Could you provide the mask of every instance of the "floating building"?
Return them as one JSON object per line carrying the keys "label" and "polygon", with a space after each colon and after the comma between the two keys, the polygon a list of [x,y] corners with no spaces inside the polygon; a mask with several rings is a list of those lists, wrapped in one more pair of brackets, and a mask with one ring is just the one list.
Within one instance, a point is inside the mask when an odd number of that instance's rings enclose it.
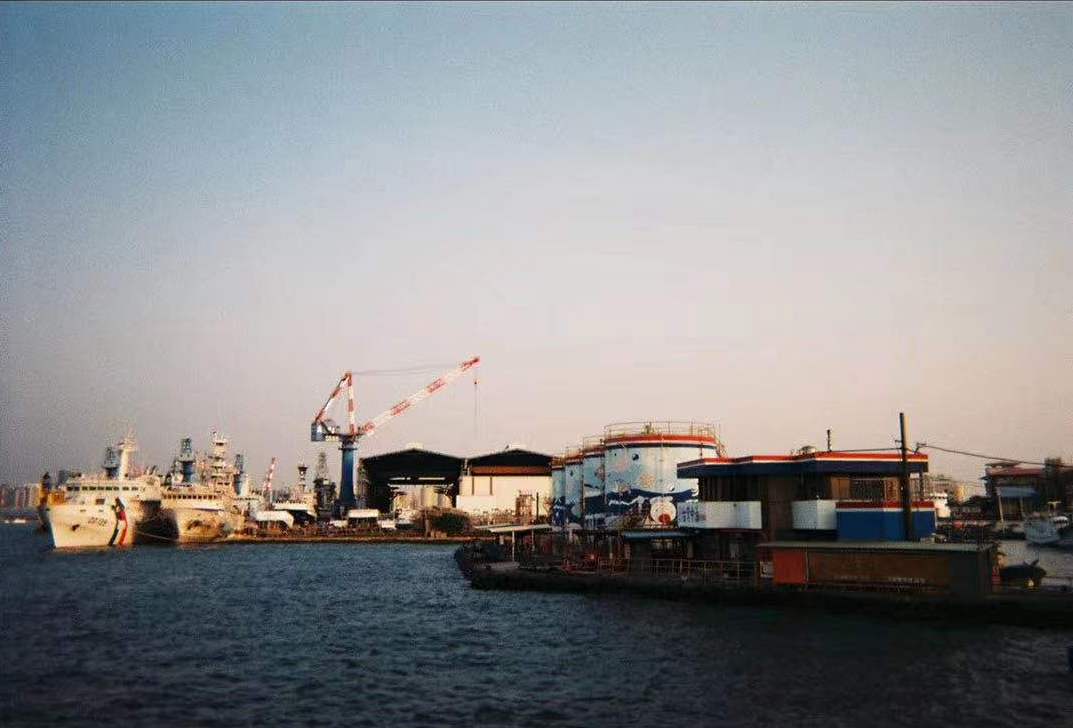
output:
{"label": "floating building", "polygon": [[[906,541],[900,494],[901,457],[898,453],[829,451],[788,455],[757,455],[734,458],[700,458],[677,465],[679,475],[699,480],[699,499],[683,505],[679,514],[678,531],[667,538],[669,552],[687,552],[690,558],[719,559],[754,558],[758,543],[785,540]],[[915,499],[912,505],[914,540],[930,536],[935,530],[934,503],[919,499],[921,474],[928,472],[928,455],[913,453],[907,456]],[[669,543],[678,538],[682,544]]]}

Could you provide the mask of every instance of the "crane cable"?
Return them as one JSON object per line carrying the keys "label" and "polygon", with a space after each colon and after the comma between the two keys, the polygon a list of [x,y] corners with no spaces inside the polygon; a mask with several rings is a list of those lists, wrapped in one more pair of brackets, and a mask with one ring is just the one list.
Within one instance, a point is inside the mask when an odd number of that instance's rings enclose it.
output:
{"label": "crane cable", "polygon": [[473,374],[474,409],[473,414],[473,431],[474,445],[478,437],[478,376],[477,369],[474,367]]}
{"label": "crane cable", "polygon": [[380,369],[356,370],[351,373],[355,376],[397,376],[438,371],[455,365],[452,361],[447,363],[437,363],[398,368]]}

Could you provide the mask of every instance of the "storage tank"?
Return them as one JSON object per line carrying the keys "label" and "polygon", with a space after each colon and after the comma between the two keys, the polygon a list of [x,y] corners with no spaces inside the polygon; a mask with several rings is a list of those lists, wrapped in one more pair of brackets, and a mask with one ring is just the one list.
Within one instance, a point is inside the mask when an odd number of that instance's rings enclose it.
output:
{"label": "storage tank", "polygon": [[552,494],[551,516],[551,526],[558,528],[564,527],[566,521],[565,512],[564,463],[562,457],[554,456],[551,460]]}
{"label": "storage tank", "polygon": [[565,525],[577,527],[581,526],[582,506],[581,502],[582,482],[582,456],[580,448],[567,449],[563,457],[564,469],[563,485],[564,491]]}
{"label": "storage tank", "polygon": [[435,486],[424,485],[419,487],[418,492],[419,492],[418,501],[421,508],[448,508],[451,506],[450,497],[439,492]]}
{"label": "storage tank", "polygon": [[677,477],[677,464],[701,458],[717,457],[721,447],[715,426],[705,423],[671,421],[659,422],[614,423],[604,429],[605,491],[608,527],[669,527],[676,524],[678,505],[697,497],[697,479]]}
{"label": "storage tank", "polygon": [[604,491],[605,479],[605,449],[602,436],[590,436],[584,438],[582,444],[582,478],[585,502],[585,528],[590,529],[600,529],[605,527],[606,513],[606,503]]}

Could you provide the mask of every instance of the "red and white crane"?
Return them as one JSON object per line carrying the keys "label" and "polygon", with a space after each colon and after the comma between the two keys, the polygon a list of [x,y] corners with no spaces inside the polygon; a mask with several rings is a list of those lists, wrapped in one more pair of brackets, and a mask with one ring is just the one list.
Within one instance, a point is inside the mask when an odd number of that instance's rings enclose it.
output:
{"label": "red and white crane", "polygon": [[[423,388],[361,425],[357,425],[352,371],[348,371],[343,374],[325,403],[316,414],[311,425],[311,442],[339,441],[342,454],[342,468],[339,501],[343,509],[352,507],[355,502],[353,486],[354,466],[354,455],[358,439],[372,434],[385,423],[442,389],[468,371],[480,365],[480,357],[476,356],[463,362]],[[342,393],[345,387],[347,398],[347,425],[344,430],[326,415],[330,407]]]}
{"label": "red and white crane", "polygon": [[272,497],[273,493],[272,488],[272,482],[277,463],[277,458],[273,457],[271,460],[270,465],[262,484],[262,493],[266,504],[270,505],[272,502]]}

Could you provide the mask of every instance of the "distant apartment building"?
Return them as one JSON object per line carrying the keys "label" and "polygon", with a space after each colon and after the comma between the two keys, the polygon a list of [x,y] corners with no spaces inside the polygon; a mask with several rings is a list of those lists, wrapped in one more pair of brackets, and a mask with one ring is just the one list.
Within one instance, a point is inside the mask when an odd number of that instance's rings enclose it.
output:
{"label": "distant apartment building", "polygon": [[36,483],[28,483],[21,485],[13,485],[5,484],[0,487],[0,508],[11,510],[32,510],[37,507],[40,491],[40,485]]}
{"label": "distant apartment building", "polygon": [[980,496],[984,494],[984,485],[979,483],[960,481],[946,475],[934,475],[924,474],[924,495],[940,493],[947,494],[950,504],[963,503],[973,496]]}

